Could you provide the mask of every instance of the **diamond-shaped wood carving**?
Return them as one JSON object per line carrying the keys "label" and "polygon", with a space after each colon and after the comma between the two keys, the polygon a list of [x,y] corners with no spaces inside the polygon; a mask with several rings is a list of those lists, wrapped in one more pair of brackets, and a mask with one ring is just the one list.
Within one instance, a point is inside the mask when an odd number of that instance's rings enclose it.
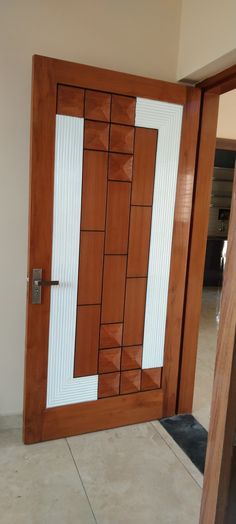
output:
{"label": "diamond-shaped wood carving", "polygon": [[89,149],[106,151],[108,150],[109,132],[109,124],[101,122],[86,120],[84,128],[84,148]]}
{"label": "diamond-shaped wood carving", "polygon": [[109,397],[117,395],[119,395],[120,375],[119,371],[114,373],[108,373],[99,375],[98,380],[98,398]]}
{"label": "diamond-shaped wood carving", "polygon": [[76,87],[69,86],[59,85],[57,95],[57,113],[63,115],[79,117],[84,117],[84,90]]}
{"label": "diamond-shaped wood carving", "polygon": [[125,126],[121,125],[111,124],[110,143],[110,151],[114,152],[127,153],[133,153],[134,137],[134,128],[129,126]]}
{"label": "diamond-shaped wood carving", "polygon": [[142,346],[132,346],[130,347],[123,347],[122,351],[121,364],[121,369],[124,370],[130,370],[134,369],[141,368],[142,358]]}
{"label": "diamond-shaped wood carving", "polygon": [[110,180],[127,181],[132,181],[133,155],[123,154],[110,153],[109,158],[109,164],[108,177]]}
{"label": "diamond-shaped wood carving", "polygon": [[162,368],[151,368],[153,369],[148,369],[142,370],[141,387],[141,391],[148,390],[157,389],[161,387]]}
{"label": "diamond-shaped wood carving", "polygon": [[99,373],[104,373],[118,371],[120,370],[121,350],[121,348],[111,348],[113,349],[108,349],[100,350],[99,353]]}
{"label": "diamond-shaped wood carving", "polygon": [[112,95],[112,102],[111,121],[117,123],[123,124],[134,125],[135,115],[135,111],[136,99],[131,97],[116,95]]}
{"label": "diamond-shaped wood carving", "polygon": [[116,324],[105,324],[101,325],[100,336],[100,348],[112,348],[121,346],[122,334],[123,328],[123,324],[119,323],[114,323]]}
{"label": "diamond-shaped wood carving", "polygon": [[110,121],[110,113],[111,99],[111,95],[107,93],[98,92],[98,91],[87,90],[85,94],[85,118],[95,120],[106,121]]}
{"label": "diamond-shaped wood carving", "polygon": [[126,394],[134,392],[140,391],[141,375],[141,370],[134,370],[130,371],[125,371],[121,372],[120,391],[121,394]]}

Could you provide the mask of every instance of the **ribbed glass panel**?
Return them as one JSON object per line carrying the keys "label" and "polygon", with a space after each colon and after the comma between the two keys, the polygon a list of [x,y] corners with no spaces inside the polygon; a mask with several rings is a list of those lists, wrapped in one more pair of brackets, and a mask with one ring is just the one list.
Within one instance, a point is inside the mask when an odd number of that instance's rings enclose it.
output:
{"label": "ribbed glass panel", "polygon": [[154,191],[150,248],[148,275],[146,305],[144,335],[142,368],[163,367],[165,334],[170,267],[172,239],[177,180],[183,107],[180,105],[138,98],[136,105],[136,126],[158,129],[158,136]]}
{"label": "ribbed glass panel", "polygon": [[78,378],[73,378],[75,342],[76,324],[78,267],[79,255],[82,172],[83,146],[83,134],[84,122],[82,118],[57,115],[56,120],[54,188],[53,233],[51,280],[59,280],[60,285],[51,288],[50,320],[49,333],[47,396],[47,407],[57,406],[97,399],[98,375]]}

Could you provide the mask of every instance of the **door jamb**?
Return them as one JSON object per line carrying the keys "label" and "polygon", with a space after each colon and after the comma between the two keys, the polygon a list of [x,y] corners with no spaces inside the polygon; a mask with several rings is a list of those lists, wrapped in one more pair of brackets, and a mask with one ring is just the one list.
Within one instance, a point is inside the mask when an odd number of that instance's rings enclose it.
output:
{"label": "door jamb", "polygon": [[192,412],[198,336],[201,306],[202,287],[207,237],[209,209],[211,192],[212,176],[216,143],[216,138],[219,98],[221,94],[236,88],[236,64],[198,84],[202,91],[201,114],[199,130],[198,147],[192,217],[190,235],[188,261],[186,281],[182,337],[178,395],[176,413],[187,413]]}

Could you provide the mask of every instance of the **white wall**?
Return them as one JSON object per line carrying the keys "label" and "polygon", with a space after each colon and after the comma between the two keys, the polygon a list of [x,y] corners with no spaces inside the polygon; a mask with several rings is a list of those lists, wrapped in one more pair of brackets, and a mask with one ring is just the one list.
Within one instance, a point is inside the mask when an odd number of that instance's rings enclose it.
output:
{"label": "white wall", "polygon": [[20,413],[22,408],[26,278],[27,240],[29,135],[30,106],[31,56],[36,53],[168,80],[175,80],[177,59],[180,10],[180,0],[102,0],[8,0],[1,2],[0,25],[0,69],[1,73],[0,122],[0,155],[1,161],[0,180],[0,234],[2,250],[0,261],[0,414]]}
{"label": "white wall", "polygon": [[217,133],[217,137],[221,138],[225,138],[232,139],[236,140],[236,89],[231,91],[220,96],[219,111],[218,116]]}
{"label": "white wall", "polygon": [[178,64],[177,67],[177,76],[178,80],[185,79],[200,80],[232,65],[236,62],[236,0],[182,0],[182,6],[180,32]]}

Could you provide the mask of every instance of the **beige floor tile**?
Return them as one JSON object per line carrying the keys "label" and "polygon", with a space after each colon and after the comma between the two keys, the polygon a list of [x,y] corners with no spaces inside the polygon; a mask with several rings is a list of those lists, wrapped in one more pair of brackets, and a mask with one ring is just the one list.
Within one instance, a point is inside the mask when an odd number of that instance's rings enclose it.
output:
{"label": "beige floor tile", "polygon": [[202,306],[199,333],[197,359],[194,393],[193,409],[193,413],[197,420],[207,429],[209,428],[209,422],[211,401],[214,372],[216,352],[217,334],[218,325],[216,321],[216,309],[219,298],[219,294],[217,288],[204,288],[202,298]]}
{"label": "beige floor tile", "polygon": [[201,490],[155,429],[151,423],[147,423],[76,437],[72,437],[68,439],[72,452],[79,469],[83,483],[87,492],[97,520],[98,524],[140,524],[145,522],[149,524],[198,524]]}
{"label": "beige floor tile", "polygon": [[29,446],[24,446],[21,441],[21,435],[19,430],[0,432],[0,520],[1,524],[91,524],[95,521],[67,444],[65,440],[60,440]]}

